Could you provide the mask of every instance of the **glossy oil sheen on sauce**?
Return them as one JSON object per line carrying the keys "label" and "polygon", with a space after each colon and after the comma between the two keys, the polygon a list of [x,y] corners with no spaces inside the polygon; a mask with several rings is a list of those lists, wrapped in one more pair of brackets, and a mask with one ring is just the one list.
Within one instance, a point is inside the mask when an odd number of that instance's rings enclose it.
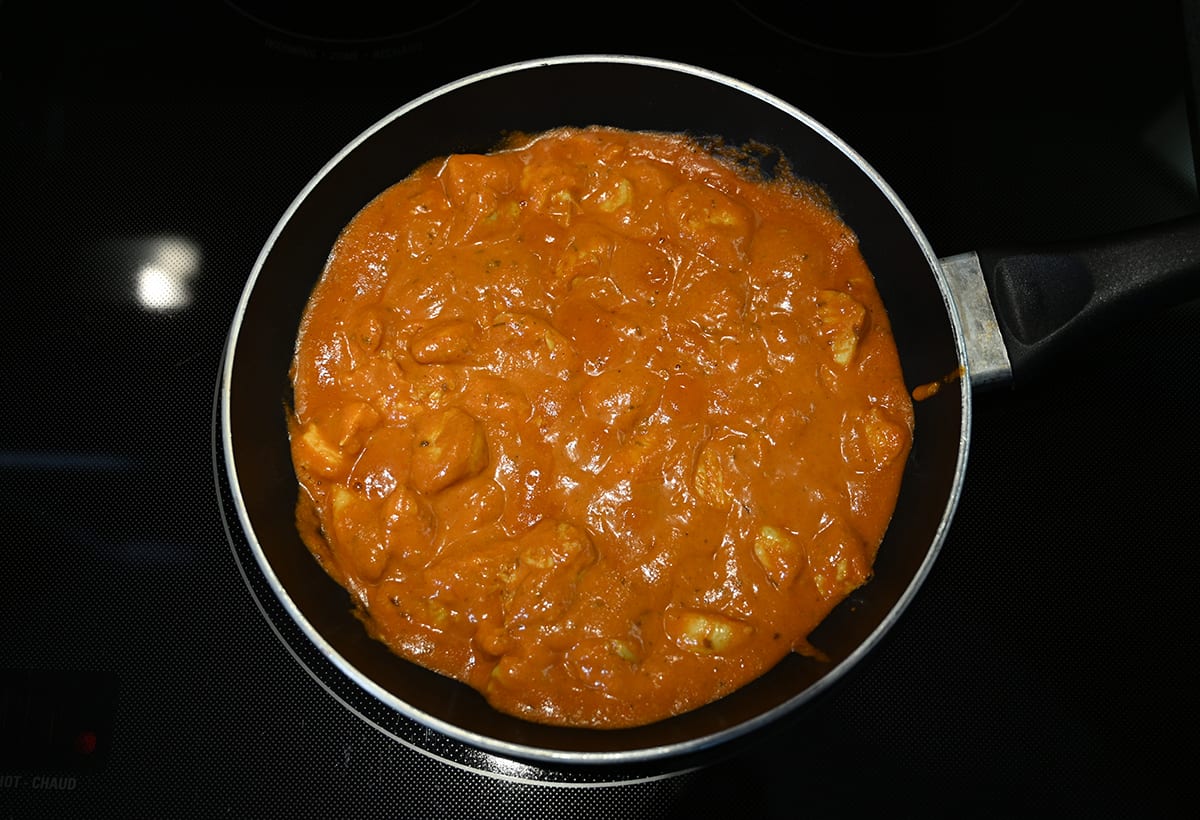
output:
{"label": "glossy oil sheen on sauce", "polygon": [[487,155],[453,155],[430,162],[365,206],[339,237],[304,314],[292,364],[291,448],[301,487],[296,517],[305,542],[329,574],[346,588],[367,629],[398,655],[469,684],[501,711],[542,723],[603,728],[644,724],[700,707],[761,675],[790,652],[815,654],[807,635],[850,592],[866,581],[895,503],[913,431],[913,415],[886,314],[852,232],[820,196],[778,169],[770,182],[716,148],[682,136],[594,128],[565,128],[520,139]]}

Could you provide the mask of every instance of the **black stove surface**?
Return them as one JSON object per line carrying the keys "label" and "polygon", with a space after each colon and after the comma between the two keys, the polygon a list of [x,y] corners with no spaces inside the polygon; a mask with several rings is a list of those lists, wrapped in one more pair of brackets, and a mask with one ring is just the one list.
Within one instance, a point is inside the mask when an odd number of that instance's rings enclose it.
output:
{"label": "black stove surface", "polygon": [[291,646],[265,608],[236,531],[226,529],[226,489],[214,454],[213,399],[226,334],[256,256],[288,205],[326,161],[367,127],[418,95],[478,70],[531,57],[604,52],[674,58],[735,76],[795,103],[854,146],[905,201],[939,254],[1103,234],[1192,213],[1198,208],[1192,144],[1197,3],[1145,2],[1110,10],[1030,2],[781,4],[615,4],[570,9],[554,3],[330,4],[316,11],[270,2],[92,4],[80,10],[11,0],[0,6],[0,99],[4,141],[0,311],[5,407],[0,433],[0,817],[550,817],[833,816],[1178,816],[1193,804],[1199,681],[1192,660],[1200,618],[1192,593],[1200,571],[1198,497],[1200,302],[1187,302],[1142,318],[1088,348],[1045,381],[977,396],[963,500],[936,565],[902,620],[850,677],[787,722],[718,756],[651,769],[549,769],[480,753],[389,718]]}

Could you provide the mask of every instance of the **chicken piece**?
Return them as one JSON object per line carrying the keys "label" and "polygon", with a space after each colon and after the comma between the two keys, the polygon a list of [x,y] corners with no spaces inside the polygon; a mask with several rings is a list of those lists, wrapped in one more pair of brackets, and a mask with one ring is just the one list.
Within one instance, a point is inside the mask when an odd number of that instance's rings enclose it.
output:
{"label": "chicken piece", "polygon": [[835,362],[844,367],[852,362],[857,352],[866,324],[866,308],[862,303],[842,291],[826,289],[819,292],[817,298],[818,334],[824,339],[831,349]]}
{"label": "chicken piece", "polygon": [[435,493],[482,470],[488,459],[486,439],[482,424],[468,413],[458,407],[448,407],[419,415],[413,422],[414,437],[410,477],[410,485],[422,493]]}
{"label": "chicken piece", "polygon": [[669,613],[665,620],[666,631],[676,645],[693,653],[707,655],[727,653],[735,649],[749,639],[754,629],[747,624],[720,614],[697,610],[687,609]]}
{"label": "chicken piece", "polygon": [[806,557],[800,546],[792,536],[785,531],[773,526],[762,526],[756,535],[753,547],[754,556],[766,573],[773,586],[780,589],[792,580],[806,564]]}

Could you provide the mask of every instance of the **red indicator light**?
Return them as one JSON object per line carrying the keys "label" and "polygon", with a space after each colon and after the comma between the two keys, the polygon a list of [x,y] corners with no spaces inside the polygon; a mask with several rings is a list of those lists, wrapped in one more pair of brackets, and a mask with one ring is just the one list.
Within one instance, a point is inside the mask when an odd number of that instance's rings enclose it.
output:
{"label": "red indicator light", "polygon": [[94,752],[96,749],[98,741],[96,734],[90,730],[83,730],[75,737],[74,746],[76,752],[83,755],[88,755]]}

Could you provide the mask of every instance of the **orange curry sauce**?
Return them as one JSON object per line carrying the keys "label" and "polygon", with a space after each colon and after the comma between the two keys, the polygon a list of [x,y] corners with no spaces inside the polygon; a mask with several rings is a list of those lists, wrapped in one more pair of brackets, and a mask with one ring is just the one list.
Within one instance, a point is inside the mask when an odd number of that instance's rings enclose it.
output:
{"label": "orange curry sauce", "polygon": [[791,651],[818,655],[806,637],[837,603],[866,580],[893,509],[913,430],[913,415],[886,314],[853,234],[818,196],[793,181],[766,181],[682,136],[595,128],[548,131],[487,155],[456,155],[430,162],[368,204],[341,234],[303,316],[293,364],[292,452],[301,487],[297,518],[304,540],[328,573],[348,590],[369,631],[399,655],[471,685],[503,712],[548,724],[611,728],[643,724],[700,707],[761,675]]}

